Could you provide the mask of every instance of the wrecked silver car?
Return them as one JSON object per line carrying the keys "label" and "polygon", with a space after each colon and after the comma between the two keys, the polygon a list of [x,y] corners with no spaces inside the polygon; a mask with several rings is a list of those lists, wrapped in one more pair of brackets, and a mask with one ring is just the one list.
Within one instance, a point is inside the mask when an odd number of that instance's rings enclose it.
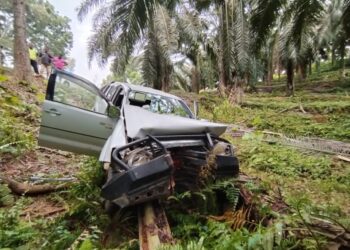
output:
{"label": "wrecked silver car", "polygon": [[167,93],[149,88],[122,83],[112,83],[99,89],[93,84],[82,78],[67,72],[56,70],[50,76],[45,100],[43,104],[43,108],[39,139],[39,145],[89,155],[98,155],[101,162],[108,163],[108,175],[106,183],[102,188],[102,197],[120,207],[124,207],[167,196],[176,190],[180,191],[197,189],[209,181],[214,181],[218,178],[227,176],[231,177],[238,175],[239,169],[232,145],[219,137],[226,129],[226,125],[198,120],[181,98]]}

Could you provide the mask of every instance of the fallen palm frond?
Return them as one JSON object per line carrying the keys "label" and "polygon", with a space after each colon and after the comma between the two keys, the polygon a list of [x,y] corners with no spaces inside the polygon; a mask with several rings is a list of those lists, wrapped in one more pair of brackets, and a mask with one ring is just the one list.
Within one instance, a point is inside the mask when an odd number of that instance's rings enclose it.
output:
{"label": "fallen palm frond", "polygon": [[332,140],[328,140],[320,138],[302,137],[288,137],[282,134],[268,132],[264,132],[264,140],[268,142],[278,143],[283,145],[295,147],[305,149],[317,151],[330,154],[335,154],[345,156],[350,156],[350,144],[338,141]]}
{"label": "fallen palm frond", "polygon": [[[262,131],[263,135],[263,141],[271,143],[276,143],[287,146],[316,151],[329,154],[339,155],[345,157],[350,157],[350,143],[347,143],[339,141],[320,138],[312,137],[307,137],[297,136],[293,137],[291,136],[287,136],[281,133],[277,133],[269,131]],[[242,137],[246,134],[254,133],[254,129],[246,129],[239,126],[234,126],[230,125],[228,128],[228,132],[231,136],[236,137]]]}
{"label": "fallen palm frond", "polygon": [[231,229],[235,231],[240,229],[250,223],[249,220],[250,213],[251,209],[251,207],[247,208],[243,207],[236,211],[228,210],[222,215],[220,216],[209,216],[209,220],[210,219],[220,222],[226,221],[229,225]]}

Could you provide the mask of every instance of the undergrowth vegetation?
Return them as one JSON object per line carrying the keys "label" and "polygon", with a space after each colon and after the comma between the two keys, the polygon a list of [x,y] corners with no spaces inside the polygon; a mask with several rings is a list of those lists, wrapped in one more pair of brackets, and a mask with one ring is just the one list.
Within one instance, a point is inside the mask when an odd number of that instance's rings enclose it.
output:
{"label": "undergrowth vegetation", "polygon": [[[0,85],[0,156],[5,153],[9,153],[13,155],[17,156],[29,149],[33,148],[36,143],[34,135],[34,130],[33,125],[35,126],[39,117],[38,108],[36,105],[24,103],[24,102],[17,94],[3,86]],[[7,76],[0,75],[0,83],[8,80]]]}
{"label": "undergrowth vegetation", "polygon": [[[200,190],[177,193],[163,201],[175,241],[173,245],[161,246],[162,250],[247,249],[313,249],[327,247],[326,235],[312,233],[308,226],[315,217],[320,217],[346,228],[350,228],[350,174],[349,163],[338,159],[332,155],[289,147],[275,143],[263,141],[261,130],[267,130],[291,136],[302,136],[328,138],[343,141],[350,141],[350,112],[349,81],[337,80],[340,76],[328,72],[311,78],[304,88],[293,97],[283,97],[280,92],[252,94],[247,94],[242,106],[234,106],[215,92],[204,92],[197,96],[187,93],[182,94],[186,100],[200,100],[200,118],[236,125],[255,131],[240,138],[233,138],[229,132],[224,137],[235,145],[242,175],[247,175],[252,179],[243,183],[235,178],[213,183]],[[100,193],[100,189],[105,177],[101,164],[94,158],[81,157],[82,161],[78,164],[77,182],[73,183],[68,189],[48,195],[48,201],[61,205],[65,210],[56,216],[48,217],[42,216],[31,218],[25,211],[34,198],[20,197],[12,195],[8,187],[0,184],[0,248],[41,249],[138,249],[136,209],[132,208],[119,211],[111,220],[104,211]],[[21,94],[5,85],[0,85],[0,161],[10,157],[17,157],[24,153],[35,148],[39,114],[37,103],[26,101]],[[30,91],[39,103],[44,97],[33,87],[23,85],[26,91]],[[0,74],[0,83],[10,81],[6,76]],[[111,236],[114,240],[107,239],[107,232],[112,230],[115,235]]]}
{"label": "undergrowth vegetation", "polygon": [[93,249],[100,246],[100,238],[102,231],[108,224],[108,216],[105,214],[100,201],[100,189],[103,179],[102,169],[100,164],[95,158],[88,158],[81,164],[78,176],[79,182],[72,185],[68,191],[62,191],[51,196],[51,199],[65,204],[67,211],[56,218],[52,220],[45,218],[38,218],[32,219],[24,217],[23,209],[30,200],[27,198],[18,198],[14,206],[0,209],[0,248],[14,248],[21,247],[24,249],[66,249],[75,244],[76,249]]}
{"label": "undergrowth vegetation", "polygon": [[[226,100],[220,101],[213,105],[212,101],[208,101],[211,97],[207,95],[200,99],[202,107],[200,113],[203,118],[230,124],[242,125],[260,130],[268,130],[281,133],[292,136],[301,136],[318,137],[345,140],[350,141],[350,99],[348,96],[330,97],[325,96],[323,102],[321,97],[316,98],[312,96],[296,97],[292,98],[288,97],[274,97],[264,96],[256,97],[246,96],[246,100],[242,106],[233,106]],[[302,99],[308,101],[300,101]]]}

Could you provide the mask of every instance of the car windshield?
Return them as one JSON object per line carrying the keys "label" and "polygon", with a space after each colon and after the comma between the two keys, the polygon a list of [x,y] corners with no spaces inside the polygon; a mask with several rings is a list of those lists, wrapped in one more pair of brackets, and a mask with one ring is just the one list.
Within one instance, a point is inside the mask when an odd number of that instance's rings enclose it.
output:
{"label": "car windshield", "polygon": [[184,117],[192,118],[192,113],[183,101],[174,98],[148,93],[133,91],[129,92],[129,101],[131,105],[138,106],[155,113],[164,114],[171,114]]}

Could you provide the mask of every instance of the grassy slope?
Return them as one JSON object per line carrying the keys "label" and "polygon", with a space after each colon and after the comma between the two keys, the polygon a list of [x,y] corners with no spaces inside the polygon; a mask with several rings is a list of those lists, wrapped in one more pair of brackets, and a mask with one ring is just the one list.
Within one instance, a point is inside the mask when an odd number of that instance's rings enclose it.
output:
{"label": "grassy slope", "polygon": [[[349,164],[335,159],[332,156],[297,150],[278,145],[272,145],[262,142],[260,136],[257,134],[248,138],[234,139],[226,135],[237,147],[242,171],[261,180],[257,183],[248,183],[247,187],[255,194],[257,199],[264,193],[274,194],[278,188],[287,202],[295,211],[300,211],[305,218],[313,213],[326,215],[336,219],[346,226],[350,225],[349,217],[350,181]],[[349,97],[347,93],[350,89],[349,78],[342,81],[337,79],[337,73],[332,71],[312,76],[310,82],[299,84],[300,88],[295,97],[284,97],[282,92],[263,94],[248,94],[242,107],[233,106],[215,94],[203,93],[197,96],[189,93],[178,93],[188,100],[196,99],[200,101],[202,118],[228,123],[233,123],[262,130],[266,129],[291,135],[300,135],[315,136],[350,141],[349,108]],[[34,217],[23,216],[33,202],[33,198],[13,197],[4,187],[0,186],[0,231],[0,247],[13,247],[24,246],[28,249],[61,249],[69,247],[82,234],[77,242],[86,249],[106,246],[104,232],[108,227],[108,220],[102,211],[97,184],[101,184],[101,169],[95,159],[83,159],[72,156],[66,162],[60,158],[62,164],[66,169],[72,161],[84,170],[77,173],[80,183],[75,185],[68,191],[53,194],[44,199],[66,209],[54,216],[43,216],[40,212]],[[266,240],[280,230],[280,223],[276,222],[272,227],[257,226],[252,232],[245,229],[233,231],[224,223],[205,219],[216,209],[200,209],[203,200],[197,198],[204,196],[209,204],[211,191],[204,191],[197,194],[179,194],[172,198],[178,201],[168,203],[167,209],[173,232],[177,239],[178,244],[185,248],[204,246],[208,249],[230,249],[234,246],[250,246],[256,249],[266,244]],[[43,100],[44,84],[38,83],[31,85],[13,83],[3,74],[0,78],[0,108],[1,116],[0,145],[8,145],[0,150],[2,164],[12,162],[10,166],[16,167],[25,155],[35,152],[39,112],[37,104]],[[114,222],[118,240],[110,245],[119,249],[137,249],[137,228],[135,217],[130,213],[117,215]],[[313,238],[307,237],[301,242],[297,241],[293,235],[286,235],[285,241],[278,241],[281,249],[297,244],[301,248],[314,248],[316,243]],[[275,218],[280,222],[285,223],[301,220],[296,214],[288,215],[275,215],[268,206],[262,205],[258,213]],[[185,210],[186,199],[197,201],[196,206]],[[300,104],[305,112],[301,111]],[[16,206],[13,199],[17,200]]]}
{"label": "grassy slope", "polygon": [[[285,97],[283,92],[279,90],[269,93],[262,93],[246,94],[244,102],[241,106],[234,106],[224,99],[219,97],[216,93],[201,93],[198,97],[190,94],[182,94],[187,101],[194,98],[200,101],[200,116],[205,119],[231,124],[232,123],[245,127],[253,128],[258,131],[255,135],[243,137],[243,139],[233,138],[229,135],[224,136],[237,147],[237,153],[239,157],[242,172],[260,179],[263,186],[272,195],[279,189],[284,198],[294,211],[301,210],[305,217],[311,214],[320,214],[335,219],[346,227],[350,228],[350,164],[337,159],[333,156],[310,151],[297,149],[263,142],[258,130],[268,130],[285,134],[291,136],[302,136],[326,138],[350,142],[350,78],[340,79],[337,71],[328,71],[313,75],[305,82],[297,83],[297,91],[294,97]],[[306,237],[298,246],[304,248],[311,248],[316,247],[316,241]],[[283,218],[285,222],[291,218]],[[302,218],[292,218],[298,221]],[[322,236],[319,240],[322,242]]]}

